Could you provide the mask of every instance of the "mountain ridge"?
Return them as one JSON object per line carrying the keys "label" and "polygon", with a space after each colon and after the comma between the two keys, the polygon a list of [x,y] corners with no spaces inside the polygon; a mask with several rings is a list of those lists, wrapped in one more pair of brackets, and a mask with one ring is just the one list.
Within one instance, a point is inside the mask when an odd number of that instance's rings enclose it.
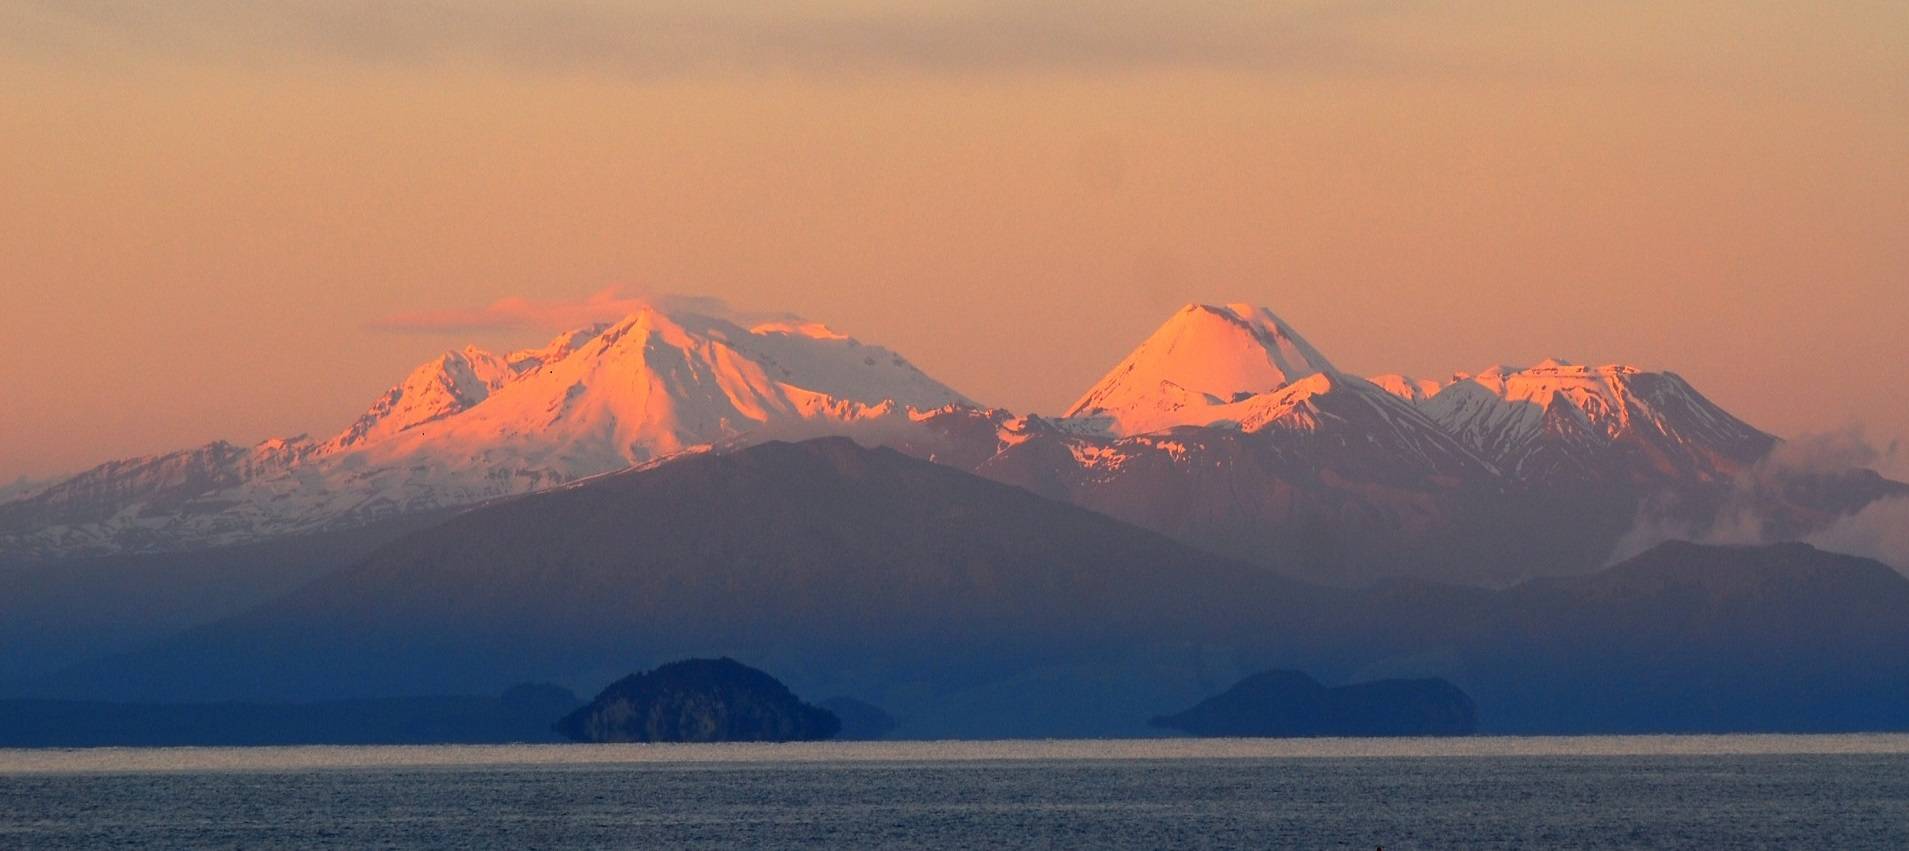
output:
{"label": "mountain ridge", "polygon": [[866,345],[814,323],[772,322],[745,327],[721,318],[649,307],[616,321],[563,333],[543,347],[497,355],[473,346],[446,352],[417,367],[340,433],[326,440],[274,438],[245,449],[221,441],[177,453],[111,461],[0,506],[0,553],[89,554],[239,543],[251,539],[359,525],[403,513],[475,504],[638,465],[778,425],[814,420],[854,421],[901,417],[911,408],[971,403],[888,349]]}
{"label": "mountain ridge", "polygon": [[1323,683],[1442,676],[1476,698],[1480,728],[1495,732],[1896,729],[1909,724],[1909,579],[1877,563],[1796,545],[1744,549],[1667,543],[1621,565],[1584,576],[1533,579],[1500,591],[1403,581],[1339,590],[1283,578],[1098,514],[887,449],[868,449],[844,438],[771,442],[615,475],[465,513],[382,546],[359,562],[267,603],[136,651],[79,665],[38,681],[34,696],[126,700],[296,700],[490,692],[530,675],[570,685],[601,682],[633,667],[689,656],[743,655],[773,669],[798,692],[863,694],[909,720],[908,736],[1139,735],[1144,719],[1195,702],[1252,672],[1277,668],[1311,671]]}
{"label": "mountain ridge", "polygon": [[755,324],[657,307],[560,334],[542,347],[497,354],[473,346],[444,352],[413,370],[337,436],[267,441],[249,448],[220,443],[168,455],[111,462],[0,504],[0,558],[53,558],[92,553],[179,550],[360,526],[415,512],[464,508],[682,456],[729,451],[768,439],[846,434],[1086,507],[1213,551],[1317,580],[1351,585],[1404,572],[1501,586],[1538,570],[1568,574],[1598,568],[1646,520],[1664,514],[1666,527],[1696,529],[1757,513],[1768,541],[1804,536],[1908,487],[1879,478],[1829,473],[1768,483],[1764,462],[1781,442],[1729,414],[1674,374],[1618,365],[1589,368],[1551,359],[1528,368],[1497,367],[1440,383],[1391,374],[1364,378],[1344,372],[1272,311],[1247,305],[1190,304],[1173,314],[1059,417],[987,409],[915,368],[899,355],[797,318]]}

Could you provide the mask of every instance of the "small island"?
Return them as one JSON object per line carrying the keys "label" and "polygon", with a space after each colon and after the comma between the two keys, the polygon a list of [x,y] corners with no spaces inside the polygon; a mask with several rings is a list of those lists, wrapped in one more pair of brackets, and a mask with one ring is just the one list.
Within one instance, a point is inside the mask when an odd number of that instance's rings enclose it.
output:
{"label": "small island", "polygon": [[783,683],[766,673],[725,657],[718,659],[692,659],[675,662],[613,682],[592,701],[561,719],[555,729],[571,740],[582,742],[775,742],[825,740],[836,735],[842,723],[828,710],[801,702]]}
{"label": "small island", "polygon": [[836,716],[842,722],[838,739],[868,741],[887,738],[898,726],[898,721],[883,709],[867,702],[852,697],[837,696],[822,701],[820,705]]}
{"label": "small island", "polygon": [[1476,728],[1475,707],[1470,697],[1444,679],[1392,679],[1328,688],[1303,672],[1275,669],[1250,676],[1224,692],[1179,713],[1150,719],[1151,726],[1177,730],[1200,737],[1416,736],[1470,735]]}

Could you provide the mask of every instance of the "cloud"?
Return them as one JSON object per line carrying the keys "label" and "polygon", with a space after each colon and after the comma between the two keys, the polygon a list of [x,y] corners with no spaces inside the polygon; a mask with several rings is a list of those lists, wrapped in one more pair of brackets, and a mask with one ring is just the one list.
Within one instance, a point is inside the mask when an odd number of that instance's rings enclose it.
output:
{"label": "cloud", "polygon": [[1171,3],[1113,0],[1087,5],[1046,0],[885,4],[610,2],[606,0],[397,0],[171,0],[167,2],[110,2],[106,0],[17,0],[0,8],[0,44],[62,62],[78,56],[164,55],[179,58],[274,63],[297,57],[388,64],[447,62],[559,71],[582,70],[651,77],[722,71],[822,73],[910,70],[937,72],[1120,67],[1375,68],[1399,62],[1406,44],[1375,45],[1370,25],[1422,4],[1402,2]]}
{"label": "cloud", "polygon": [[560,332],[621,319],[648,306],[671,313],[687,313],[723,319],[742,324],[755,324],[768,321],[801,321],[795,314],[741,310],[716,297],[680,294],[643,294],[620,287],[608,287],[577,300],[540,300],[522,297],[506,297],[480,307],[454,307],[397,313],[370,324],[373,329],[388,332],[430,334],[465,334],[515,330]]}
{"label": "cloud", "polygon": [[1807,542],[1822,549],[1877,559],[1909,574],[1909,496],[1872,502],[1856,514],[1840,519],[1828,528],[1806,538]]}
{"label": "cloud", "polygon": [[1880,443],[1870,437],[1861,425],[1851,424],[1835,431],[1806,435],[1780,443],[1765,460],[1752,469],[1751,473],[1776,474],[1804,472],[1813,473],[1832,473],[1863,468],[1887,468],[1900,454],[1899,440]]}
{"label": "cloud", "polygon": [[1876,469],[1884,475],[1899,481],[1909,481],[1909,448],[1905,447],[1903,435],[1898,435],[1889,442],[1885,457],[1877,464]]}
{"label": "cloud", "polygon": [[[1893,552],[1898,567],[1909,548],[1888,549],[1903,540],[1901,531],[1892,532],[1888,524],[1909,519],[1909,500],[1884,498],[1869,503],[1824,525],[1818,514],[1797,511],[1786,495],[1800,485],[1807,490],[1854,488],[1853,493],[1874,493],[1866,489],[1872,480],[1858,471],[1888,469],[1902,453],[1896,439],[1882,445],[1871,439],[1860,425],[1851,425],[1835,431],[1806,435],[1782,442],[1761,461],[1742,472],[1728,484],[1715,505],[1695,511],[1677,501],[1647,500],[1640,508],[1631,528],[1616,544],[1608,562],[1619,562],[1672,539],[1715,545],[1753,545],[1801,539],[1825,548],[1886,559],[1876,553]],[[1855,549],[1843,549],[1819,541],[1832,541]]]}
{"label": "cloud", "polygon": [[1756,506],[1739,503],[1733,498],[1712,519],[1699,521],[1683,516],[1676,505],[1648,499],[1641,505],[1630,529],[1617,541],[1606,561],[1608,565],[1627,560],[1668,541],[1677,540],[1718,546],[1755,545],[1770,542]]}

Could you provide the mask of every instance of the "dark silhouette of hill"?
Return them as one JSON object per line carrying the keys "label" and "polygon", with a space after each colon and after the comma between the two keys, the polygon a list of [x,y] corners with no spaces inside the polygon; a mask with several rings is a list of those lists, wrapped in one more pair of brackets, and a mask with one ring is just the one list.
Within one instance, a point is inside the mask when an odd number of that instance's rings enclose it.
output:
{"label": "dark silhouette of hill", "polygon": [[350,565],[405,534],[435,525],[448,517],[447,512],[417,512],[380,522],[338,531],[285,537],[251,544],[188,551],[0,562],[0,585],[5,614],[0,627],[0,694],[8,685],[92,659],[129,651],[195,626],[229,617],[284,595],[329,572]]}
{"label": "dark silhouette of hill", "polygon": [[1909,725],[1909,579],[1877,561],[1819,551],[1801,543],[1754,547],[1713,547],[1673,541],[1607,570],[1586,576],[1535,580],[1499,594],[1496,617],[1463,639],[1468,669],[1459,681],[1478,699],[1483,724],[1502,730],[1578,729],[1603,731],[1810,730],[1901,729]]}
{"label": "dark silhouette of hill", "polygon": [[1302,672],[1278,670],[1256,674],[1180,713],[1152,718],[1150,725],[1205,737],[1408,736],[1446,736],[1471,734],[1476,728],[1475,707],[1471,699],[1450,683],[1438,678],[1382,680],[1329,688]]}
{"label": "dark silhouette of hill", "polygon": [[[277,601],[149,648],[40,682],[42,692],[92,698],[136,694],[143,700],[310,699],[469,691],[529,679],[598,683],[623,671],[693,654],[729,654],[758,660],[814,693],[871,693],[917,677],[928,695],[1000,679],[1005,672],[1127,665],[1137,648],[1192,641],[1237,644],[1273,609],[1319,610],[1313,601],[1336,594],[1218,558],[1112,519],[942,466],[832,438],[697,457],[482,508],[400,540]],[[1082,728],[1076,718],[1020,713],[1018,720],[1062,732]],[[1151,695],[1137,694],[1123,716],[1135,719]],[[952,714],[975,720],[976,710],[949,707]]]}
{"label": "dark silhouette of hill", "polygon": [[630,675],[609,685],[589,703],[566,715],[555,727],[570,740],[584,742],[680,742],[806,741],[833,738],[841,729],[841,721],[828,710],[804,703],[773,676],[725,657],[720,659],[691,659],[665,664],[653,670]]}
{"label": "dark silhouette of hill", "polygon": [[1226,559],[1097,514],[935,464],[833,438],[698,456],[486,507],[407,536],[272,602],[137,651],[69,669],[35,683],[37,695],[127,701],[306,700],[488,692],[527,679],[594,684],[675,658],[728,655],[756,661],[803,694],[857,694],[896,712],[899,736],[1140,735],[1161,707],[1189,706],[1254,672],[1278,668],[1308,671],[1325,683],[1441,676],[1474,698],[1481,731],[1804,730],[1909,729],[1909,580],[1878,563],[1793,545],[1739,549],[1670,544],[1593,575],[1530,582],[1500,591],[1397,579],[1359,590],[1315,587]]}
{"label": "dark silhouette of hill", "polygon": [[883,709],[867,702],[847,696],[837,696],[821,701],[819,705],[836,716],[841,721],[841,729],[835,738],[847,740],[878,740],[888,737],[897,727],[898,721]]}

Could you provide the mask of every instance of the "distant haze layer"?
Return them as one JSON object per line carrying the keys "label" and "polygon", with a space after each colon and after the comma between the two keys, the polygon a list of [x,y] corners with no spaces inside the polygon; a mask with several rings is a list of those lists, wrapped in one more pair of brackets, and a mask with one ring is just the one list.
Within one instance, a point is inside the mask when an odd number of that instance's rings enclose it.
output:
{"label": "distant haze layer", "polygon": [[[448,7],[210,0],[123,6],[0,1],[0,225],[0,389],[0,483],[203,442],[340,429],[403,372],[446,347],[531,345],[595,292],[697,292],[752,308],[794,311],[902,353],[928,373],[983,403],[1058,414],[1181,303],[1243,301],[1271,306],[1348,371],[1433,377],[1553,357],[1673,370],[1752,424],[1786,436],[1860,422],[1879,448],[1909,431],[1909,333],[1909,5],[1270,4],[1225,12],[1117,2],[1089,17],[1059,4],[771,4],[687,14],[636,4],[477,1]],[[1903,452],[1878,462],[1909,477]]]}

